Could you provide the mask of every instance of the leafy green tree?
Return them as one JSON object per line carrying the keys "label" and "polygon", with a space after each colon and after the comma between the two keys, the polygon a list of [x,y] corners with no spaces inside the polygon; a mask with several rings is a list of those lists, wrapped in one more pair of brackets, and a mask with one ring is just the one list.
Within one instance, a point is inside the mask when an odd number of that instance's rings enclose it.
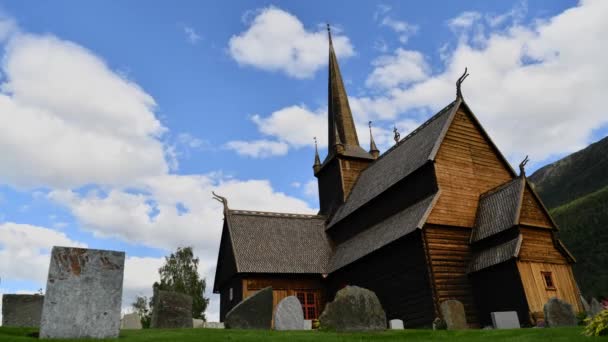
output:
{"label": "leafy green tree", "polygon": [[140,319],[142,326],[142,328],[146,329],[150,327],[151,319],[151,310],[148,304],[148,298],[145,296],[137,296],[135,301],[132,303],[132,307],[134,308]]}
{"label": "leafy green tree", "polygon": [[178,292],[191,296],[193,300],[193,309],[192,307],[193,318],[201,319],[206,321],[205,312],[210,299],[204,297],[206,285],[206,280],[200,278],[198,271],[199,258],[195,257],[191,247],[179,247],[176,252],[171,254],[165,258],[165,265],[159,268],[160,282],[155,282],[153,286],[153,290],[161,290]]}

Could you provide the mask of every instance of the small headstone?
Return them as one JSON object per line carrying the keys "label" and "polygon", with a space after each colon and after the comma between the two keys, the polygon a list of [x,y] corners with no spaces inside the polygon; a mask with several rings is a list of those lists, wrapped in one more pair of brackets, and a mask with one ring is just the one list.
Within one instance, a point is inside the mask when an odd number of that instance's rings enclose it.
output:
{"label": "small headstone", "polygon": [[572,326],[577,326],[577,321],[572,305],[553,296],[544,306],[544,315],[546,323],[549,327]]}
{"label": "small headstone", "polygon": [[337,292],[334,301],[326,304],[325,308],[319,319],[321,329],[326,329],[340,331],[362,331],[385,330],[387,326],[386,315],[378,298],[374,292],[357,286],[347,286]]}
{"label": "small headstone", "polygon": [[122,319],[121,322],[121,329],[136,329],[134,330],[142,329],[141,319],[137,313],[131,313],[129,314],[125,314]]}
{"label": "small headstone", "polygon": [[393,319],[389,321],[389,328],[392,330],[403,330],[404,328],[404,324],[402,320],[398,319]]}
{"label": "small headstone", "polygon": [[588,316],[591,316],[591,308],[589,303],[581,294],[580,299],[583,306],[583,308],[585,312]]}
{"label": "small headstone", "polygon": [[491,312],[492,323],[494,328],[499,329],[516,329],[520,328],[520,325],[518,317],[517,312],[513,311],[505,311],[503,312]]}
{"label": "small headstone", "polygon": [[192,321],[193,328],[204,328],[204,325],[205,321],[201,319],[197,319],[193,318]]}
{"label": "small headstone", "polygon": [[456,330],[467,329],[468,327],[466,319],[466,315],[463,304],[457,300],[445,300],[440,305],[440,309],[443,319],[445,322],[448,330]]}
{"label": "small headstone", "polygon": [[224,323],[220,322],[204,322],[202,326],[203,328],[212,329],[223,329],[225,328]]}
{"label": "small headstone", "polygon": [[441,318],[440,317],[436,317],[433,322],[432,324],[433,330],[445,330],[447,329],[447,325],[445,321]]}
{"label": "small headstone", "polygon": [[312,330],[313,326],[313,324],[312,320],[304,320],[303,325],[303,330]]}
{"label": "small headstone", "polygon": [[2,297],[2,326],[9,327],[39,327],[40,323],[44,298],[44,295],[10,294],[4,294]]}
{"label": "small headstone", "polygon": [[120,327],[122,290],[125,253],[116,251],[61,247],[53,247],[50,264],[43,307],[39,334],[40,338],[118,338]]}
{"label": "small headstone", "polygon": [[192,297],[185,294],[169,291],[157,290],[154,294],[154,299],[151,323],[151,328],[193,328],[192,311]]}
{"label": "small headstone", "polygon": [[589,316],[594,317],[602,311],[604,310],[603,306],[596,298],[592,298],[590,306],[590,310],[588,312]]}
{"label": "small headstone", "polygon": [[273,294],[272,287],[267,287],[240,302],[227,313],[224,322],[226,329],[270,329],[272,321],[273,301]]}
{"label": "small headstone", "polygon": [[301,304],[297,297],[293,296],[288,296],[279,302],[275,309],[274,322],[274,326],[275,330],[302,330],[304,327],[304,317]]}

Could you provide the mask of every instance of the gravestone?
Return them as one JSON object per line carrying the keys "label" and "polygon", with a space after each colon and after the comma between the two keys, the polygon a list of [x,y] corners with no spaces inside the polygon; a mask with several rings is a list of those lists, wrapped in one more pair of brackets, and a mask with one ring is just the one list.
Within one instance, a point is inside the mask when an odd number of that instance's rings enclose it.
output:
{"label": "gravestone", "polygon": [[466,319],[466,315],[463,304],[457,300],[445,300],[440,305],[440,309],[442,317],[446,324],[448,330],[454,330],[467,329],[468,327]]}
{"label": "gravestone", "polygon": [[589,302],[581,295],[580,297],[582,305],[584,310],[587,315],[588,316],[592,316],[591,313],[591,308]]}
{"label": "gravestone", "polygon": [[404,328],[404,324],[402,320],[398,319],[393,319],[389,321],[389,328],[393,330],[403,330]]}
{"label": "gravestone", "polygon": [[204,322],[202,325],[203,328],[212,329],[223,329],[225,328],[224,323],[220,322]]}
{"label": "gravestone", "polygon": [[197,319],[193,318],[192,321],[193,328],[204,328],[204,325],[205,321],[201,319]]}
{"label": "gravestone", "polygon": [[154,294],[153,308],[151,322],[151,328],[193,328],[192,309],[192,297],[188,295],[170,291],[156,290]]}
{"label": "gravestone", "polygon": [[279,302],[275,310],[274,319],[274,326],[275,330],[304,330],[304,319],[303,310],[300,302],[296,296],[288,296]]}
{"label": "gravestone", "polygon": [[590,306],[589,316],[594,317],[602,311],[604,310],[603,306],[596,298],[592,298]]}
{"label": "gravestone", "polygon": [[577,321],[572,305],[553,296],[544,306],[544,313],[545,321],[549,327],[572,326],[577,326]]}
{"label": "gravestone", "polygon": [[2,297],[2,326],[9,327],[39,327],[40,323],[44,297],[43,295],[15,294],[4,294]]}
{"label": "gravestone", "polygon": [[303,329],[304,330],[312,330],[313,328],[313,324],[312,320],[304,320]]}
{"label": "gravestone", "polygon": [[121,322],[121,329],[132,329],[137,330],[142,329],[141,319],[137,313],[132,313],[128,314],[125,314],[122,319]]}
{"label": "gravestone", "polygon": [[272,287],[267,287],[260,290],[256,293],[240,302],[227,313],[224,322],[226,329],[270,329],[272,321],[273,301],[273,294]]}
{"label": "gravestone", "polygon": [[118,338],[120,326],[122,289],[125,253],[116,251],[61,247],[53,247],[52,251],[41,320],[39,336],[43,338]]}
{"label": "gravestone", "polygon": [[513,311],[506,311],[502,312],[491,312],[491,316],[494,329],[516,329],[520,328],[520,325],[518,317],[517,312]]}
{"label": "gravestone", "polygon": [[386,315],[378,298],[374,292],[357,286],[348,286],[338,291],[333,302],[327,304],[319,319],[321,329],[326,329],[340,331],[362,331],[385,330],[387,326]]}

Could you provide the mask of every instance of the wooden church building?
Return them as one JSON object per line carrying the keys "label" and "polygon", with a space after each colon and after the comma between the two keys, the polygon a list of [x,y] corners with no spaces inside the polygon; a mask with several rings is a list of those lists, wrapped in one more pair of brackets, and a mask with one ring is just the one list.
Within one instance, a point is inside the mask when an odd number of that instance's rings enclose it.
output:
{"label": "wooden church building", "polygon": [[522,162],[519,173],[515,172],[494,144],[463,98],[459,87],[466,74],[457,81],[457,98],[381,155],[371,137],[369,151],[360,146],[347,96],[330,36],[328,107],[328,154],[322,162],[316,151],[313,169],[318,182],[320,210],[317,215],[251,211],[231,209],[224,198],[218,196],[224,204],[224,221],[213,291],[220,294],[220,321],[240,301],[266,286],[273,286],[275,306],[283,297],[294,295],[300,299],[306,319],[316,319],[338,290],[347,285],[355,285],[372,290],[377,294],[389,319],[402,319],[407,327],[429,326],[439,314],[439,304],[446,299],[457,299],[464,304],[468,322],[473,326],[491,325],[490,311],[517,311],[521,324],[530,325],[532,316],[542,315],[543,305],[552,297],[557,297],[571,303],[576,311],[583,311],[571,266],[576,261],[557,237],[557,226],[526,178]]}

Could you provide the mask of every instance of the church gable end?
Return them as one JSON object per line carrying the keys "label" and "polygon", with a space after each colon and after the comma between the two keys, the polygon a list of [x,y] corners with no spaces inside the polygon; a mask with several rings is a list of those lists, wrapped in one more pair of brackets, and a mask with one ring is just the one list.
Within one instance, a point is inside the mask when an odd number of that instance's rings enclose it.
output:
{"label": "church gable end", "polygon": [[530,226],[549,228],[554,228],[551,220],[540,202],[533,193],[531,189],[529,184],[526,184],[522,205],[520,216],[520,224]]}
{"label": "church gable end", "polygon": [[496,187],[510,180],[515,176],[513,171],[492,143],[464,102],[462,102],[454,117],[438,150],[434,160],[438,185],[441,191],[441,195],[427,222],[436,224],[465,227],[473,227],[474,223],[480,194]]}

